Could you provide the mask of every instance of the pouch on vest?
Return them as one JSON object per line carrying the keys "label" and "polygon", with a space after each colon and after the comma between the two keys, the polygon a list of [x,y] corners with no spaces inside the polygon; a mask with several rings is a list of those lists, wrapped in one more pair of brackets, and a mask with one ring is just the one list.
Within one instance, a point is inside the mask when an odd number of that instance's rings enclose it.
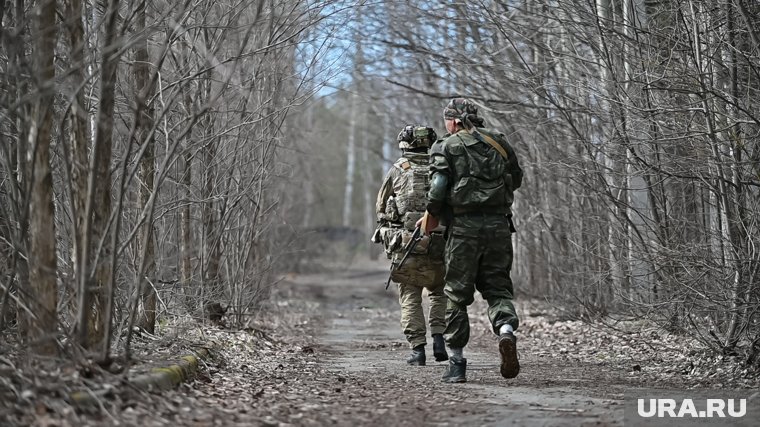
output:
{"label": "pouch on vest", "polygon": [[[437,232],[428,236],[424,236],[417,245],[413,253],[399,269],[394,270],[391,274],[391,279],[396,282],[401,283],[415,283],[422,286],[427,286],[435,283],[436,277],[440,276],[440,280],[442,281],[444,269],[444,259],[445,241],[442,233]],[[393,258],[398,261],[403,257],[403,245],[397,253],[394,253]],[[407,241],[401,240],[406,244],[410,240],[412,233],[404,231],[401,235],[408,234]]]}
{"label": "pouch on vest", "polygon": [[386,204],[385,215],[385,219],[392,222],[397,222],[400,218],[399,212],[397,207],[396,198],[392,196],[388,198]]}
{"label": "pouch on vest", "polygon": [[386,227],[381,227],[381,237],[385,252],[388,259],[392,259],[394,252],[397,252],[402,245],[402,236],[401,234],[402,230],[398,228]]}
{"label": "pouch on vest", "polygon": [[[421,239],[417,244],[414,249],[412,253],[414,255],[423,255],[428,253],[428,251],[430,240],[430,236],[424,234]],[[402,244],[401,249],[402,253],[407,246],[411,240],[413,233],[407,230],[402,230]]]}
{"label": "pouch on vest", "polygon": [[413,231],[416,227],[416,222],[424,216],[424,212],[408,212],[404,214],[402,221],[404,229]]}
{"label": "pouch on vest", "polygon": [[[416,246],[411,255],[421,256],[423,255],[431,260],[436,261],[443,261],[445,248],[445,240],[442,232],[435,232],[431,234],[423,236]],[[403,253],[404,249],[411,239],[413,233],[405,230],[400,232],[401,238],[400,246],[397,248],[399,258],[403,257]]]}

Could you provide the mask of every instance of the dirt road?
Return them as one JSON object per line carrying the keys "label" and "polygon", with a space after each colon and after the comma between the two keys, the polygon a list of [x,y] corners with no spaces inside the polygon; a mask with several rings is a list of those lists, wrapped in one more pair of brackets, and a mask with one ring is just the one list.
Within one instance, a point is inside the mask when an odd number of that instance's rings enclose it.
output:
{"label": "dirt road", "polygon": [[[496,341],[482,316],[474,316],[473,341],[464,352],[468,362],[468,384],[443,384],[440,379],[447,362],[430,362],[424,367],[412,367],[405,364],[408,348],[399,326],[399,310],[395,289],[383,290],[383,284],[387,272],[385,263],[364,264],[333,275],[328,279],[323,275],[301,276],[288,283],[294,294],[316,302],[314,306],[323,318],[323,330],[315,345],[318,352],[328,354],[321,362],[331,374],[363,385],[363,393],[358,398],[349,394],[342,401],[345,415],[390,425],[569,425],[615,425],[621,423],[623,417],[622,402],[623,382],[617,383],[616,373],[600,369],[598,365],[564,365],[559,361],[541,357],[530,351],[534,344],[529,336],[520,336],[519,347],[522,366],[520,375],[515,380],[506,380],[499,375]],[[472,309],[472,315],[485,313],[482,301]],[[530,326],[531,320],[526,318],[524,325]]]}
{"label": "dirt road", "polygon": [[[64,405],[57,410],[55,400],[43,410],[18,417],[19,425],[72,426],[128,425],[144,426],[344,426],[367,425],[394,426],[592,426],[623,425],[625,394],[644,387],[681,389],[703,388],[744,389],[750,395],[758,381],[735,369],[745,369],[729,360],[717,361],[684,344],[683,337],[668,335],[657,328],[637,324],[630,330],[612,334],[593,326],[557,317],[557,308],[529,301],[516,302],[521,319],[518,346],[522,368],[519,377],[508,381],[499,375],[497,345],[485,316],[485,303],[478,298],[471,308],[472,338],[464,353],[468,360],[467,384],[443,384],[440,379],[447,363],[430,361],[426,367],[411,367],[404,363],[409,350],[399,326],[399,306],[395,289],[384,290],[387,262],[364,263],[319,274],[286,276],[276,287],[270,310],[260,313],[257,321],[244,331],[203,327],[174,338],[174,343],[193,341],[214,342],[215,354],[196,381],[160,395],[120,393],[103,402],[102,411],[79,413]],[[165,337],[157,343],[171,345],[171,337]],[[744,425],[751,425],[756,416],[747,416]],[[747,405],[760,409],[756,399]]]}

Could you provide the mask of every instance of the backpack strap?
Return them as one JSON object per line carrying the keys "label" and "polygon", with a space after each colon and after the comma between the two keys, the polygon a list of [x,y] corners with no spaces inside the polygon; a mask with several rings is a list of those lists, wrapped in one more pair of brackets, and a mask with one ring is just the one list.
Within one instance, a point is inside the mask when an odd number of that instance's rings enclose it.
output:
{"label": "backpack strap", "polygon": [[482,140],[490,145],[499,152],[505,161],[509,161],[508,155],[506,151],[501,144],[500,144],[491,137],[490,136],[480,132],[473,132],[474,136],[478,137],[482,137]]}

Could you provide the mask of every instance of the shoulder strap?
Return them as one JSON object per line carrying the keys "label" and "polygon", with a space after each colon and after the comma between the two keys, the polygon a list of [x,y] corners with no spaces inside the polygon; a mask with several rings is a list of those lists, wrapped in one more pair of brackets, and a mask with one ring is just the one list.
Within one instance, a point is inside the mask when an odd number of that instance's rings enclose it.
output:
{"label": "shoulder strap", "polygon": [[506,151],[501,144],[500,144],[491,137],[485,133],[477,132],[476,134],[483,138],[483,140],[497,150],[504,159],[506,161],[508,161],[508,155]]}

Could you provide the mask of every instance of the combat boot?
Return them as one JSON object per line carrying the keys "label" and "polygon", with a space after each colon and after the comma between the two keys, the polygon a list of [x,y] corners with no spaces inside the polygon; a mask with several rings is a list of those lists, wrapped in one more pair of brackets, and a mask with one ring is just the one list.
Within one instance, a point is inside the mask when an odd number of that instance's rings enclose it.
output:
{"label": "combat boot", "polygon": [[467,359],[463,358],[459,359],[452,356],[449,360],[449,365],[442,378],[442,381],[448,383],[462,383],[466,382],[466,371]]}
{"label": "combat boot", "polygon": [[436,361],[445,361],[449,359],[446,349],[445,342],[443,338],[442,334],[433,334],[433,346],[434,356]]}
{"label": "combat boot", "polygon": [[413,348],[410,357],[406,360],[409,365],[425,366],[426,364],[425,345],[420,345]]}
{"label": "combat boot", "polygon": [[514,378],[518,375],[520,368],[517,353],[516,343],[517,339],[512,332],[501,333],[499,340],[499,350],[501,358],[500,373],[505,378]]}

